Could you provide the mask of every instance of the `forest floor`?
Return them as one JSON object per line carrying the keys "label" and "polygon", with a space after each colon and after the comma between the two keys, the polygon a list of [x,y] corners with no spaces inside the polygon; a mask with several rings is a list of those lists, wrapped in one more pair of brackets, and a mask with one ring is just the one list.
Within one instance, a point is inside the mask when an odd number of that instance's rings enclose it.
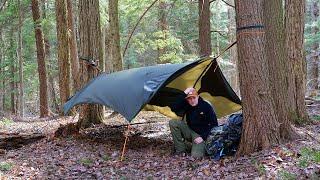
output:
{"label": "forest floor", "polygon": [[[141,112],[133,123],[144,122],[150,123],[131,126],[129,138],[123,161],[119,161],[125,139],[123,134],[127,130],[126,126],[116,126],[126,123],[124,119],[118,116],[105,120],[104,124],[83,131],[79,134],[62,138],[53,137],[54,132],[60,125],[75,122],[76,118],[70,117],[45,119],[27,118],[18,120],[11,117],[3,118],[0,122],[0,134],[21,133],[38,133],[47,134],[45,138],[17,149],[0,151],[0,180],[5,179],[320,179],[320,115],[320,109],[308,109],[310,116],[314,118],[313,123],[295,128],[300,137],[293,141],[259,152],[250,155],[237,158],[233,157],[226,157],[219,161],[214,161],[207,157],[202,159],[195,159],[189,156],[177,156],[171,155],[172,140],[169,132],[168,119],[154,112]],[[220,120],[220,125],[225,120]]]}

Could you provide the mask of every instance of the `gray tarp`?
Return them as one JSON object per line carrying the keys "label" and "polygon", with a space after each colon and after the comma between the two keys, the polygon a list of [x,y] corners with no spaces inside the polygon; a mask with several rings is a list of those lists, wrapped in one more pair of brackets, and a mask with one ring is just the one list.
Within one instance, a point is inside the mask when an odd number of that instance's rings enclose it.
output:
{"label": "gray tarp", "polygon": [[[153,110],[159,110],[163,107],[170,107],[169,98],[174,99],[179,92],[183,93],[184,88],[188,86],[184,81],[195,84],[199,81],[200,87],[198,88],[199,92],[208,92],[210,96],[207,96],[213,105],[217,104],[216,108],[219,115],[219,109],[228,109],[224,114],[239,110],[241,101],[233,91],[225,79],[216,63],[215,59],[210,59],[201,59],[192,63],[159,65],[147,67],[136,68],[109,74],[102,74],[90,81],[84,88],[79,91],[64,104],[64,113],[67,114],[70,109],[76,105],[86,103],[99,104],[107,106],[118,112],[122,115],[130,122],[146,104],[150,103],[152,107],[161,107]],[[217,65],[212,67],[212,62]],[[229,110],[231,106],[234,109]],[[210,99],[211,95],[214,98]],[[220,105],[217,101],[221,102]]]}

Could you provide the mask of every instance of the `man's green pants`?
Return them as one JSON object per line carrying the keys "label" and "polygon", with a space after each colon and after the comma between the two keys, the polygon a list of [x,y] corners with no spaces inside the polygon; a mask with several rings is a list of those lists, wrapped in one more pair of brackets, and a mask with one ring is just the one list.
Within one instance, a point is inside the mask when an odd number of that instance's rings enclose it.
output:
{"label": "man's green pants", "polygon": [[195,157],[203,157],[205,154],[205,142],[203,141],[204,142],[198,144],[194,143],[194,139],[198,137],[200,137],[201,136],[189,128],[185,121],[181,120],[170,120],[169,123],[170,130],[172,135],[175,149],[176,154],[177,153],[183,153],[191,150],[191,155]]}

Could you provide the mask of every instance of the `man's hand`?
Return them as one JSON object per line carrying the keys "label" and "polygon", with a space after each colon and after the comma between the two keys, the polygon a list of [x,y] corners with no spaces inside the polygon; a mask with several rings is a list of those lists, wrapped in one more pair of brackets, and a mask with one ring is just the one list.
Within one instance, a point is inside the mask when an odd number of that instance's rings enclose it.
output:
{"label": "man's hand", "polygon": [[188,95],[188,94],[194,90],[194,88],[190,87],[188,88],[183,92]]}
{"label": "man's hand", "polygon": [[203,142],[204,140],[203,141],[202,137],[198,137],[194,139],[194,143],[199,144]]}

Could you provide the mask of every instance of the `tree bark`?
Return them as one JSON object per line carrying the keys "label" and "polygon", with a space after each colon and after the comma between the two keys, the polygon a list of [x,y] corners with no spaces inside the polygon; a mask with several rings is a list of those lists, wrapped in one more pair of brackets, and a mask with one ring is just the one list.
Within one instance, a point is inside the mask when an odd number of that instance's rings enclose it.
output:
{"label": "tree bark", "polygon": [[[307,89],[308,87],[307,96],[309,96],[314,97],[318,95],[319,87],[319,55],[315,52],[319,51],[319,42],[314,42],[312,45],[311,58],[307,60],[307,72],[308,70],[307,77]],[[310,4],[311,20],[313,25],[314,24],[311,31],[312,35],[317,36],[315,35],[319,33],[319,27],[316,25],[319,17],[319,5],[317,1],[312,1]]]}
{"label": "tree bark", "polygon": [[[238,96],[240,95],[239,88],[239,83],[238,66],[237,47],[237,45],[235,45],[229,50],[230,54],[230,61],[233,65],[234,63],[234,68],[231,73],[231,82],[230,84],[231,86]],[[228,19],[229,21],[228,26],[228,30],[229,44],[231,44],[235,42],[236,41],[235,30],[236,25],[235,18],[235,9],[231,7],[228,7]]]}
{"label": "tree bark", "polygon": [[[282,49],[287,50],[287,58],[286,60],[288,65],[287,78],[287,86],[283,86],[283,82],[281,87],[287,87],[287,92],[288,96],[286,100],[286,104],[288,104],[289,116],[292,121],[297,124],[300,124],[309,120],[308,115],[306,109],[305,102],[306,86],[305,88],[306,80],[306,75],[305,62],[306,60],[304,52],[304,30],[305,22],[304,24],[305,12],[305,0],[296,1],[292,0],[286,0],[285,3],[286,10],[285,15],[285,47],[287,47]],[[317,80],[313,82],[318,82]]]}
{"label": "tree bark", "polygon": [[13,40],[14,36],[13,27],[11,27],[10,36],[9,54],[9,58],[11,62],[10,63],[9,67],[10,75],[10,92],[11,112],[12,114],[16,114],[17,111],[16,106],[16,100],[15,77],[15,71],[16,73],[15,66],[15,62],[14,53],[15,55],[14,38]]}
{"label": "tree bark", "polygon": [[63,106],[67,100],[70,96],[70,68],[71,70],[70,61],[70,52],[68,30],[67,8],[67,1],[65,0],[60,0],[55,2],[57,3],[55,5],[56,9],[57,30],[58,50],[59,72],[59,78],[60,100],[60,110],[61,116],[63,113]]}
{"label": "tree bark", "polygon": [[[99,61],[102,57],[102,45],[100,24],[99,5],[99,1],[93,0],[79,0],[79,33],[80,39],[79,44],[80,54],[80,58],[85,59],[89,59],[99,67]],[[86,128],[93,124],[97,124],[102,122],[103,116],[103,107],[100,105],[81,105],[80,117],[78,122],[78,126],[82,128]],[[83,82],[82,86],[86,85],[87,82],[93,78],[98,75],[98,70],[94,67],[90,65],[83,59],[80,64],[80,82]]]}
{"label": "tree bark", "polygon": [[105,71],[106,73],[110,73],[114,72],[113,67],[112,55],[111,46],[111,38],[110,27],[110,23],[109,23],[107,24],[106,25],[106,26],[104,30],[105,32],[104,38],[105,50]]}
{"label": "tree bark", "polygon": [[[4,96],[5,92],[4,83],[4,78],[0,78],[0,116],[3,111],[4,113]],[[3,77],[4,77],[4,73],[3,71],[2,64],[4,61],[4,48],[0,48],[0,76]],[[3,47],[4,47],[3,36],[2,29],[0,29],[0,46]]]}
{"label": "tree bark", "polygon": [[41,20],[38,0],[32,0],[31,6],[32,10],[32,14],[34,23],[35,33],[37,52],[38,70],[40,86],[39,88],[40,102],[40,117],[47,117],[49,114],[48,102],[47,87],[47,78],[45,61],[44,40],[41,24]]}
{"label": "tree bark", "polygon": [[41,139],[47,137],[43,134],[36,133],[30,134],[6,134],[0,133],[0,149],[4,149],[9,150],[19,148],[23,146],[28,144],[33,143]]}
{"label": "tree bark", "polygon": [[[51,48],[50,43],[46,34],[44,34],[45,53],[46,58],[48,63],[47,65],[48,71],[48,95],[49,107],[53,112],[58,113],[60,108],[59,109],[59,105],[57,101],[55,85],[54,86],[55,82],[53,72],[53,62],[51,56]],[[46,19],[47,18],[46,13],[47,8],[46,7],[46,0],[42,0],[42,14],[44,19]]]}
{"label": "tree bark", "polygon": [[[168,28],[167,15],[167,8],[168,4],[164,1],[166,0],[160,0],[159,3],[159,13],[158,17],[159,18],[158,27],[160,32],[161,30],[162,35],[161,40],[164,41],[166,40],[166,36],[168,32],[169,26]],[[168,61],[165,61],[161,60],[161,57],[166,53],[166,49],[165,47],[163,48],[159,47],[158,50],[158,58],[157,63],[160,64],[168,63]]]}
{"label": "tree bark", "polygon": [[276,110],[276,118],[280,125],[280,135],[283,140],[289,140],[293,137],[294,133],[290,121],[289,116],[290,118],[288,103],[287,105],[288,93],[288,87],[283,85],[287,83],[286,79],[288,66],[288,62],[285,58],[286,52],[285,44],[284,27],[283,10],[282,1],[278,0],[264,0],[264,22],[266,34],[266,58],[268,63],[269,69],[269,76],[270,74],[269,82],[271,89],[271,93],[274,103]]}
{"label": "tree bark", "polygon": [[23,66],[22,49],[22,34],[21,36],[22,30],[22,12],[20,0],[18,0],[19,12],[19,16],[18,33],[18,44],[17,53],[19,65],[19,96],[18,94],[19,102],[19,115],[20,117],[24,117],[24,92],[23,70]]}
{"label": "tree bark", "polygon": [[70,54],[71,66],[71,70],[73,81],[73,86],[72,88],[74,93],[78,90],[80,86],[79,71],[79,67],[78,50],[77,46],[75,29],[74,22],[73,11],[72,2],[71,0],[67,0],[67,11],[68,21],[69,39]]}
{"label": "tree bark", "polygon": [[110,45],[112,57],[113,65],[113,71],[120,71],[123,69],[123,65],[121,53],[120,40],[119,22],[118,5],[118,0],[110,0],[109,3],[109,16],[110,40]]}
{"label": "tree bark", "polygon": [[199,0],[198,6],[199,12],[199,38],[200,56],[210,56],[212,52],[211,39],[210,19],[210,0]]}
{"label": "tree bark", "polygon": [[244,27],[255,25],[263,24],[263,0],[251,1],[253,0],[236,0],[236,20],[238,32],[237,33],[239,67],[240,89],[242,97],[242,101],[244,120],[241,141],[238,153],[241,154],[249,154],[258,150],[268,148],[273,144],[279,143],[280,139],[279,124],[276,119],[276,114],[272,99],[272,95],[270,90],[269,79],[268,65],[266,57],[265,48],[266,39],[264,29],[241,29]]}

